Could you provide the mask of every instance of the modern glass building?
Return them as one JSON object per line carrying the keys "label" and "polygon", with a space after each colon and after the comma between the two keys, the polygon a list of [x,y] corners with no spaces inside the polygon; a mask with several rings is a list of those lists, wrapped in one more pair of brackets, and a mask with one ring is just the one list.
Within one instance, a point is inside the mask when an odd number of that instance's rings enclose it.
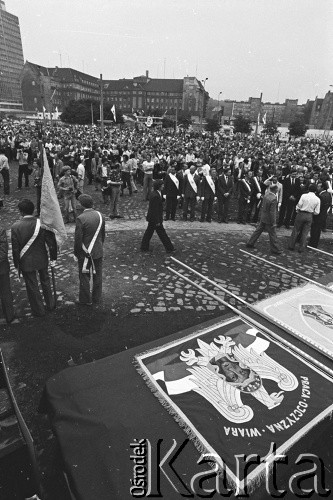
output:
{"label": "modern glass building", "polygon": [[22,109],[22,96],[20,78],[24,63],[23,53],[20,29],[18,17],[6,11],[4,0],[0,0],[0,111],[8,111],[18,109]]}

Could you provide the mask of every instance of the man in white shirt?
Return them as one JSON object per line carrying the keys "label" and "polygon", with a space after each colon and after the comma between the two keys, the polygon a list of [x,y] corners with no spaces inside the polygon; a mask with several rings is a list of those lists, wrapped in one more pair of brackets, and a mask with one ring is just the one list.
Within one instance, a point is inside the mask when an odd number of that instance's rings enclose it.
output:
{"label": "man in white shirt", "polygon": [[318,215],[320,212],[320,207],[321,201],[316,195],[316,186],[312,184],[308,187],[308,192],[302,195],[296,207],[297,213],[293,229],[289,243],[289,250],[294,250],[295,248],[296,241],[299,241],[299,247],[298,252],[301,253],[305,251],[307,238],[310,231],[313,219],[313,215]]}
{"label": "man in white shirt", "polygon": [[78,184],[78,188],[81,194],[83,194],[84,188],[85,169],[85,160],[83,159],[81,159],[81,163],[79,164],[77,168]]}

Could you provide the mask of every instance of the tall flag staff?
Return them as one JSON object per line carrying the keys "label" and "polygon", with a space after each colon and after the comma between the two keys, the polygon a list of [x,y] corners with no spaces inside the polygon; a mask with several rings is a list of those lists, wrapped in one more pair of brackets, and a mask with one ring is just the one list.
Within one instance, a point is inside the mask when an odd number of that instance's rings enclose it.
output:
{"label": "tall flag staff", "polygon": [[101,136],[102,144],[104,141],[104,104],[103,87],[103,83],[102,74],[100,74],[100,114],[101,132]]}
{"label": "tall flag staff", "polygon": [[[43,171],[41,193],[40,221],[41,227],[47,230],[52,231],[55,235],[58,247],[60,248],[67,239],[67,235],[58,199],[48,161],[45,149],[42,142],[43,130],[42,125],[39,134],[39,146],[41,166]],[[55,303],[55,308],[57,304],[57,299],[54,267],[51,266],[52,283]]]}

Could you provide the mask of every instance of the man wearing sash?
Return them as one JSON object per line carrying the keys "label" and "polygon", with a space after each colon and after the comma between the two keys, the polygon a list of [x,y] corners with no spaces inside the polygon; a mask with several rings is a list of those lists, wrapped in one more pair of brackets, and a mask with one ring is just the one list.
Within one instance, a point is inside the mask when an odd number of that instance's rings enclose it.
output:
{"label": "man wearing sash", "polygon": [[176,166],[172,165],[169,172],[166,176],[164,182],[164,191],[166,198],[166,215],[165,220],[169,220],[171,216],[171,220],[175,221],[175,217],[176,213],[178,196],[180,196],[179,185],[180,185],[179,180],[176,175],[175,167]]}
{"label": "man wearing sash", "polygon": [[238,181],[238,186],[239,190],[238,195],[238,224],[246,224],[248,207],[250,201],[251,191],[250,179],[247,173],[243,178]]}
{"label": "man wearing sash", "polygon": [[191,165],[190,169],[186,175],[184,175],[183,184],[183,195],[184,199],[183,212],[183,220],[186,221],[188,213],[188,206],[190,206],[190,220],[192,223],[195,219],[195,207],[198,195],[198,177],[195,175],[196,167],[195,165]]}
{"label": "man wearing sash", "polygon": [[254,213],[252,221],[254,223],[258,222],[260,208],[261,208],[263,196],[266,190],[266,186],[262,180],[263,171],[258,169],[257,175],[253,176],[250,180],[251,187],[252,189],[249,206],[247,217],[247,222],[250,222],[253,209],[254,209]]}
{"label": "man wearing sash", "polygon": [[13,297],[11,289],[10,278],[10,267],[8,259],[8,244],[7,237],[5,229],[0,229],[0,295],[2,310],[5,317],[7,323],[9,324],[13,322],[15,318],[13,303]]}
{"label": "man wearing sash", "polygon": [[54,233],[41,228],[39,219],[33,216],[34,209],[34,205],[32,201],[28,199],[23,199],[19,202],[18,206],[22,219],[12,225],[11,232],[12,249],[14,266],[23,277],[25,282],[28,298],[34,316],[45,316],[45,309],[42,297],[39,290],[37,275],[38,273],[47,310],[51,310],[55,308],[55,303],[51,288],[50,280],[48,272],[48,257],[46,244],[49,250],[51,265],[53,267],[57,258],[57,245]]}
{"label": "man wearing sash", "polygon": [[[83,213],[77,217],[76,222],[74,245],[74,256],[78,259],[79,277],[79,299],[78,304],[90,306],[94,303],[97,304],[101,301],[102,293],[102,273],[103,251],[103,245],[105,238],[105,220],[101,213],[93,209],[93,200],[91,196],[84,194],[79,196],[79,201],[84,209]],[[92,292],[90,289],[90,281],[92,275]]]}
{"label": "man wearing sash", "polygon": [[200,222],[211,222],[213,206],[214,199],[217,197],[216,189],[217,179],[217,174],[216,169],[212,169],[208,172],[206,169],[199,189],[200,193],[199,194],[202,201],[201,215]]}
{"label": "man wearing sash", "polygon": [[234,184],[233,179],[231,174],[231,170],[229,167],[225,169],[225,172],[218,176],[217,187],[218,209],[218,222],[221,223],[223,222],[228,224],[229,206],[231,197],[233,192]]}

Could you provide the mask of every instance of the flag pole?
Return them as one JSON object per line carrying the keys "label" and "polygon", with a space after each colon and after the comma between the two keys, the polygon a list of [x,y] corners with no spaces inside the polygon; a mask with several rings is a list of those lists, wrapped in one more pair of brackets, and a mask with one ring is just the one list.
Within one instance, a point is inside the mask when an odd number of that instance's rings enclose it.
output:
{"label": "flag pole", "polygon": [[91,124],[94,125],[94,118],[93,109],[93,105],[91,101],[91,104]]}
{"label": "flag pole", "polygon": [[226,307],[233,311],[237,315],[242,318],[249,324],[251,324],[260,330],[264,332],[271,338],[277,341],[281,344],[288,348],[296,354],[296,353],[306,359],[309,363],[318,367],[322,371],[328,374],[332,377],[333,375],[333,370],[328,367],[294,345],[285,339],[286,338],[281,337],[262,324],[258,322],[250,316],[246,314],[222,299],[202,286],[196,283],[177,271],[170,267],[166,266],[168,270],[176,275],[188,283],[195,287],[222,304]]}
{"label": "flag pole", "polygon": [[55,268],[51,267],[52,285],[53,289],[54,301],[54,309],[56,309],[57,305],[57,298],[56,287],[55,274],[54,269]]}
{"label": "flag pole", "polygon": [[311,339],[308,338],[304,335],[283,324],[279,321],[270,316],[266,313],[248,302],[219,284],[210,279],[184,263],[175,258],[171,256],[171,259],[176,263],[210,284],[237,300],[247,307],[251,311],[265,319],[267,321],[273,324],[279,328],[285,331],[298,339],[300,339],[322,354],[323,354],[333,360],[333,355],[326,349],[322,347]]}
{"label": "flag pole", "polygon": [[101,137],[102,143],[104,140],[104,121],[103,104],[104,106],[103,99],[103,85],[102,74],[100,74],[100,114],[101,132]]}
{"label": "flag pole", "polygon": [[325,289],[332,293],[333,293],[333,290],[317,281],[311,279],[293,271],[289,269],[274,263],[263,258],[255,255],[242,249],[238,249],[241,250],[239,251],[255,259],[260,260],[283,271],[284,272],[288,273],[309,282],[314,284],[317,286]]}

